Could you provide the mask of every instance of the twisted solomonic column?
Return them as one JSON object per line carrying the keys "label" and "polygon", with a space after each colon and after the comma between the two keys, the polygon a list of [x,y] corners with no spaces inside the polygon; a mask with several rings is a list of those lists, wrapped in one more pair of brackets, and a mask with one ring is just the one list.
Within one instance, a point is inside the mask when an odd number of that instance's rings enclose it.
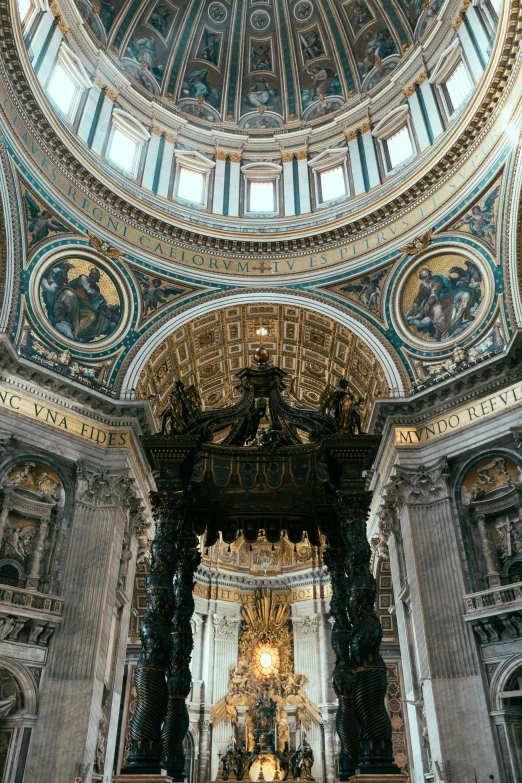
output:
{"label": "twisted solomonic column", "polygon": [[390,720],[384,703],[387,685],[386,667],[379,651],[382,635],[382,629],[374,608],[376,596],[376,583],[369,566],[371,551],[367,536],[366,523],[371,494],[364,492],[346,493],[338,491],[336,499],[336,510],[347,547],[348,616],[351,622],[350,649],[354,678],[353,687],[353,709],[360,728],[358,769],[364,774],[400,774],[399,768],[394,764],[392,746],[392,732]]}
{"label": "twisted solomonic column", "polygon": [[176,564],[176,546],[183,517],[183,497],[164,493],[154,493],[151,497],[155,522],[155,536],[151,546],[152,558],[150,572],[146,580],[148,603],[140,631],[142,650],[135,672],[135,681],[137,693],[137,706],[129,726],[131,744],[124,774],[160,774],[162,754],[162,726],[167,711],[168,695],[166,678],[171,658],[171,626],[174,607],[173,581]]}
{"label": "twisted solomonic column", "polygon": [[201,560],[197,537],[191,532],[186,531],[181,534],[177,543],[177,567],[174,582],[174,604],[171,629],[172,635],[171,655],[168,678],[168,707],[162,733],[163,743],[163,751],[162,766],[175,781],[183,781],[185,761],[183,750],[183,743],[189,724],[189,719],[186,702],[191,686],[191,677],[190,664],[193,647],[193,638],[191,622],[194,610],[193,589],[194,573]]}
{"label": "twisted solomonic column", "polygon": [[324,554],[324,562],[328,569],[331,577],[332,593],[330,604],[330,613],[334,621],[332,632],[332,645],[335,655],[335,665],[332,682],[339,703],[336,715],[336,729],[341,742],[340,765],[340,780],[345,781],[355,774],[359,750],[359,725],[353,709],[352,695],[354,684],[354,674],[352,668],[350,646],[352,627],[348,614],[349,586],[346,571],[346,561],[348,546],[345,527],[341,527],[327,537],[327,547]]}

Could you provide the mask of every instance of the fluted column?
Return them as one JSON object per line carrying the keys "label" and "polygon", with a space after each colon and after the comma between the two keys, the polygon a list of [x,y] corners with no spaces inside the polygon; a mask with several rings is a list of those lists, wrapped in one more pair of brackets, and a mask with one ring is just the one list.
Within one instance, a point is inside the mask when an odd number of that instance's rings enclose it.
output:
{"label": "fluted column", "polygon": [[325,777],[326,783],[333,783],[335,780],[335,756],[334,733],[334,723],[329,717],[325,717],[322,722],[324,741],[325,771]]}
{"label": "fluted column", "polygon": [[341,526],[327,537],[327,545],[324,555],[324,562],[330,573],[332,589],[332,596],[330,602],[330,613],[334,620],[332,632],[332,645],[335,656],[335,665],[332,680],[333,687],[339,702],[336,717],[336,728],[341,743],[340,764],[340,781],[348,780],[355,772],[357,766],[359,745],[359,725],[354,713],[353,702],[354,673],[352,668],[350,646],[352,627],[348,614],[349,588],[346,572],[346,554],[348,545],[345,526]]}
{"label": "fluted column", "polygon": [[172,649],[168,679],[168,707],[162,732],[163,748],[162,766],[175,781],[183,781],[185,761],[183,750],[183,743],[189,724],[189,719],[186,702],[191,686],[191,677],[190,664],[193,647],[193,639],[191,621],[194,610],[193,587],[194,573],[201,560],[197,537],[191,532],[186,532],[178,539],[177,550],[178,563],[174,583],[174,609],[172,619]]}
{"label": "fluted column", "polygon": [[183,520],[182,505],[182,496],[172,498],[165,493],[156,493],[151,496],[155,523],[155,537],[151,545],[152,558],[150,571],[146,581],[148,604],[140,629],[142,649],[135,673],[135,681],[137,693],[137,706],[129,726],[131,745],[125,769],[126,774],[152,773],[160,774],[162,753],[162,725],[165,719],[169,695],[166,679],[171,657],[171,624],[174,606],[173,581],[176,563],[176,545],[180,524]]}
{"label": "fluted column", "polygon": [[374,774],[399,774],[401,770],[394,764],[393,757],[391,724],[385,705],[385,699],[387,683],[386,667],[379,651],[383,631],[374,607],[376,596],[376,582],[370,570],[371,549],[367,537],[367,517],[372,494],[364,492],[347,493],[338,491],[335,504],[337,515],[344,533],[347,546],[348,613],[352,626],[350,641],[351,661],[354,675],[352,692],[353,708],[360,729],[359,752],[359,769],[361,773]]}
{"label": "fluted column", "polygon": [[209,778],[210,745],[210,721],[202,718],[199,722],[199,755],[198,778],[198,783],[206,783]]}

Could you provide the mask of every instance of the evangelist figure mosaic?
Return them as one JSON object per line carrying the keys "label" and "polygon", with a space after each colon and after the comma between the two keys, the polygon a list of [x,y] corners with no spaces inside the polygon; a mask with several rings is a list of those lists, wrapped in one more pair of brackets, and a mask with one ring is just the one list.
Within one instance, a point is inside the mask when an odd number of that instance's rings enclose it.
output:
{"label": "evangelist figure mosaic", "polygon": [[75,342],[84,343],[98,342],[113,333],[121,321],[122,307],[120,292],[109,274],[92,261],[75,257],[70,259],[62,259],[51,266],[42,275],[39,286],[41,303],[47,317],[52,326],[65,337]]}
{"label": "evangelist figure mosaic", "polygon": [[484,282],[482,273],[478,266],[470,260],[453,255],[428,260],[416,268],[407,281],[402,294],[401,309],[404,320],[410,332],[416,337],[429,342],[441,342],[451,340],[459,335],[472,325],[483,305],[484,291]]}

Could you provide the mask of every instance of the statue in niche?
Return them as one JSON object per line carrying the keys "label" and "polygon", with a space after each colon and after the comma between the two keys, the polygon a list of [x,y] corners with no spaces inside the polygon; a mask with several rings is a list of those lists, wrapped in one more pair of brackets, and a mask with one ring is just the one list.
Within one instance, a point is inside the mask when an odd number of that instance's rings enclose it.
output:
{"label": "statue in niche", "polygon": [[3,548],[7,555],[11,554],[20,558],[24,561],[29,557],[31,553],[35,530],[35,525],[30,525],[20,526],[16,524],[10,519],[8,519],[4,540]]}
{"label": "statue in niche", "polygon": [[129,563],[132,558],[132,554],[130,550],[129,541],[127,535],[124,540],[120,560],[119,574],[118,578],[117,587],[122,590],[126,588],[126,581]]}
{"label": "statue in niche", "polygon": [[314,759],[314,755],[312,749],[304,736],[302,742],[302,743],[292,757],[293,776],[297,780],[304,780],[313,781],[312,770]]}
{"label": "statue in niche", "polygon": [[336,421],[340,431],[347,434],[362,434],[362,424],[360,412],[360,407],[364,401],[362,398],[357,399],[349,389],[347,379],[339,379],[336,390],[329,383],[323,392],[319,401],[319,408],[321,413],[330,413]]}

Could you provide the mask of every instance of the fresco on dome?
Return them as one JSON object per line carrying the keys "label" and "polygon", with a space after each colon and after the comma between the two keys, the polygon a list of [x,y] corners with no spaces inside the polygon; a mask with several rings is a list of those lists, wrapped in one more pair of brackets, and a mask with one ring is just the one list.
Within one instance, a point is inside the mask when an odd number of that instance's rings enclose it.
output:
{"label": "fresco on dome", "polygon": [[321,65],[315,65],[310,68],[306,68],[303,74],[303,84],[305,88],[302,91],[302,104],[304,109],[315,101],[323,101],[327,97],[335,95],[337,96],[342,95],[342,90],[339,77],[336,71],[328,67]]}
{"label": "fresco on dome", "polygon": [[400,311],[407,328],[415,337],[427,342],[445,342],[454,339],[475,323],[484,305],[485,284],[481,270],[473,261],[454,254],[431,258],[417,266],[409,275],[402,290],[400,305]]}
{"label": "fresco on dome", "polygon": [[153,6],[147,19],[147,24],[153,28],[166,41],[169,36],[179,12],[178,8],[171,5],[161,0]]}
{"label": "fresco on dome", "polygon": [[221,85],[222,81],[220,75],[209,71],[209,68],[198,68],[194,62],[188,69],[182,84],[181,92],[183,97],[192,97],[201,102],[206,101],[215,108],[219,108],[221,93]]}
{"label": "fresco on dome", "polygon": [[219,68],[220,59],[222,44],[222,33],[213,31],[204,26],[195,57],[196,59],[205,61],[216,68]]}
{"label": "fresco on dome", "polygon": [[379,67],[375,67],[369,74],[363,83],[363,89],[369,91],[383,80],[396,69],[399,61],[399,57],[397,54],[395,57],[391,57]]}
{"label": "fresco on dome", "polygon": [[270,109],[276,112],[281,112],[281,97],[277,80],[270,76],[251,76],[247,82],[247,90],[243,97],[244,107],[249,110],[261,108]]}
{"label": "fresco on dome", "polygon": [[310,108],[305,111],[303,117],[308,120],[312,120],[321,118],[336,111],[343,106],[344,100],[338,96],[334,96],[323,100],[320,100],[312,104]]}
{"label": "fresco on dome", "polygon": [[391,265],[373,271],[369,271],[346,282],[332,286],[333,289],[377,315],[381,315],[382,294],[387,277],[391,269]]}
{"label": "fresco on dome", "polygon": [[375,66],[379,66],[384,59],[393,54],[397,53],[397,48],[394,40],[389,30],[381,23],[377,23],[359,37],[356,42],[355,47],[355,52],[357,64],[361,77],[364,78]]}
{"label": "fresco on dome", "polygon": [[218,112],[206,102],[199,102],[193,99],[181,99],[178,103],[179,109],[195,118],[197,120],[204,120],[208,122],[216,122],[220,120],[220,116]]}
{"label": "fresco on dome", "polygon": [[39,287],[40,299],[43,310],[54,329],[69,340],[79,343],[95,343],[109,336],[120,325],[122,314],[122,304],[120,291],[111,276],[103,269],[91,260],[77,257],[71,257],[52,264],[41,276]]}
{"label": "fresco on dome", "polygon": [[303,64],[305,65],[314,60],[325,57],[327,54],[318,25],[316,25],[304,31],[300,31],[298,34]]}
{"label": "fresco on dome", "polygon": [[498,220],[499,198],[501,186],[497,181],[467,212],[452,225],[452,228],[472,234],[475,237],[484,241],[495,248],[496,240],[496,229]]}
{"label": "fresco on dome", "polygon": [[136,61],[142,70],[146,70],[151,72],[160,85],[164,74],[164,63],[167,53],[166,47],[162,39],[149,28],[139,25],[130,39],[125,51],[125,56]]}
{"label": "fresco on dome", "polygon": [[29,241],[29,247],[50,236],[53,236],[58,233],[64,233],[70,230],[50,211],[47,205],[42,202],[32,193],[26,188],[23,194],[23,203]]}
{"label": "fresco on dome", "polygon": [[351,1],[343,4],[343,8],[348,20],[352,33],[355,37],[360,33],[363,28],[375,19],[373,14],[367,3],[363,0],[351,0]]}
{"label": "fresco on dome", "polygon": [[282,124],[282,118],[275,115],[262,112],[258,111],[255,115],[254,113],[244,116],[240,123],[245,129],[261,130],[280,127]]}
{"label": "fresco on dome", "polygon": [[270,72],[274,70],[272,52],[271,39],[258,39],[250,38],[251,48],[250,72],[266,71]]}

